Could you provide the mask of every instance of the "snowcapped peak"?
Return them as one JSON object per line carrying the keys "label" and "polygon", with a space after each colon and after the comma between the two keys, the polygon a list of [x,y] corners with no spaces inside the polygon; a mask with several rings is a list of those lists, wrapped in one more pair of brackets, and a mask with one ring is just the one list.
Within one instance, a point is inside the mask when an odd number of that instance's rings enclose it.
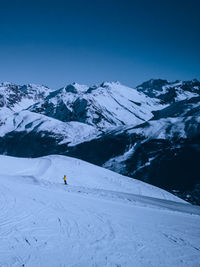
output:
{"label": "snowcapped peak", "polygon": [[199,81],[195,79],[191,81],[182,81],[178,80],[171,82],[161,79],[152,79],[148,81],[147,81],[136,87],[137,90],[146,94],[147,96],[160,99],[162,104],[163,103],[168,104],[182,100],[186,99],[190,99],[190,98],[199,96],[200,88],[200,83]]}
{"label": "snowcapped peak", "polygon": [[44,89],[42,90],[49,89],[50,90],[47,86],[43,85],[35,84],[31,83],[27,85],[27,87],[35,89]]}
{"label": "snowcapped peak", "polygon": [[106,82],[101,83],[101,85],[99,86],[104,87],[111,87],[120,85],[122,84],[118,81],[110,82],[104,81]]}
{"label": "snowcapped peak", "polygon": [[156,90],[161,90],[162,86],[164,86],[170,83],[166,80],[162,79],[151,79],[147,81],[142,83],[141,85],[137,86],[137,88],[145,88],[143,89],[152,88],[156,88]]}
{"label": "snowcapped peak", "polygon": [[0,84],[0,107],[6,107],[11,109],[15,111],[17,111],[28,108],[31,104],[32,105],[40,100],[45,98],[52,90],[45,86],[41,85],[32,84],[24,85],[18,85],[8,82],[4,82]]}
{"label": "snowcapped peak", "polygon": [[24,85],[20,88],[23,93],[36,95],[41,96],[47,96],[52,90],[47,87],[48,86],[33,84],[27,84],[29,85]]}
{"label": "snowcapped peak", "polygon": [[69,93],[73,93],[75,94],[85,92],[87,91],[89,87],[86,85],[81,85],[75,82],[74,82],[71,84],[67,85],[64,89],[65,91]]}
{"label": "snowcapped peak", "polygon": [[15,85],[13,83],[6,81],[8,82],[4,82],[0,83],[0,87],[4,86],[8,86]]}
{"label": "snowcapped peak", "polygon": [[191,82],[196,82],[194,83],[199,82],[199,80],[195,78],[191,80],[193,81]]}

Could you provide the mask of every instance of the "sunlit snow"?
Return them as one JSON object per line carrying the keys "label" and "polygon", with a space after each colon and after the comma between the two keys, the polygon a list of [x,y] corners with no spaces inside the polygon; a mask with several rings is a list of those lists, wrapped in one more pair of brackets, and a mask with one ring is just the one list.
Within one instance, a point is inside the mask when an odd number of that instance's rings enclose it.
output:
{"label": "sunlit snow", "polygon": [[[54,267],[61,266],[81,266],[85,267],[92,266],[133,266],[137,267],[150,266],[198,266],[200,259],[200,245],[199,241],[200,227],[200,208],[189,204],[162,190],[139,181],[125,177],[110,171],[76,159],[62,156],[51,156],[35,159],[14,158],[0,155],[0,235],[1,239],[0,254],[0,266],[27,266],[31,267],[40,266]],[[64,185],[62,178],[66,173],[68,185]]]}

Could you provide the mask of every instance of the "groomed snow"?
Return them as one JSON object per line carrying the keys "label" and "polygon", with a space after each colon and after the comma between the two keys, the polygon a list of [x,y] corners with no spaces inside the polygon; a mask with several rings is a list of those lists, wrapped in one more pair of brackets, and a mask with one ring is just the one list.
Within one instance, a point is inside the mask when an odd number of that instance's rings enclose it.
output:
{"label": "groomed snow", "polygon": [[[28,159],[0,156],[0,266],[26,266],[30,267],[41,266],[53,267],[62,266],[86,267],[93,266],[123,266],[137,267],[160,266],[199,266],[200,258],[200,211],[199,207],[193,206],[158,188],[93,165],[77,159],[57,155],[33,159]],[[65,173],[67,177],[68,185],[64,186],[62,178]]]}

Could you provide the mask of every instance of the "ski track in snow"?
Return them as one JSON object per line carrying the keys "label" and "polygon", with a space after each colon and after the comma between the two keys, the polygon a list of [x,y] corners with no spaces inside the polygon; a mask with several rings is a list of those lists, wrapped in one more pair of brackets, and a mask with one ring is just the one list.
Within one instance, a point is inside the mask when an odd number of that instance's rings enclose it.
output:
{"label": "ski track in snow", "polygon": [[[103,177],[108,174],[113,177],[101,188],[100,182],[97,178],[94,188],[88,186],[81,173],[83,167],[94,174],[94,166],[68,157],[52,156],[34,160],[0,157],[0,267],[16,266],[42,266],[54,267],[61,266],[85,267],[92,266],[111,266],[115,267],[132,266],[140,267],[157,266],[189,266],[193,267],[200,266],[200,208],[181,201],[174,201],[166,194],[160,199],[152,196],[157,196],[159,189],[152,187],[152,195],[137,195],[129,191],[110,190],[109,183],[117,182],[116,189],[120,186],[124,190],[122,181],[117,178],[121,177],[117,173],[115,181],[113,172],[104,172],[103,168],[96,167],[97,177],[101,172]],[[60,168],[58,163],[63,164],[66,160],[65,169],[69,165],[73,168],[72,177],[68,179],[69,186],[64,186],[59,172]],[[141,193],[150,188],[145,183],[135,182],[133,178],[133,185],[141,188]],[[80,182],[74,173],[80,174]],[[51,166],[57,161],[54,171]],[[44,178],[53,173],[49,180]],[[160,197],[166,191],[161,190]],[[75,170],[74,163],[79,167]],[[90,185],[90,177],[87,184]]]}

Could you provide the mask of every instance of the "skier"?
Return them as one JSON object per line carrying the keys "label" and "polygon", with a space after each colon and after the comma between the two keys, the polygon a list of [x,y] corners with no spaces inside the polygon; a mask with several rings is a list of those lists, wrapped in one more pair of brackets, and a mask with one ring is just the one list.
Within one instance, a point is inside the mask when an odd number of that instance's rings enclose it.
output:
{"label": "skier", "polygon": [[64,184],[66,184],[67,186],[66,176],[65,174],[63,180],[64,178]]}

